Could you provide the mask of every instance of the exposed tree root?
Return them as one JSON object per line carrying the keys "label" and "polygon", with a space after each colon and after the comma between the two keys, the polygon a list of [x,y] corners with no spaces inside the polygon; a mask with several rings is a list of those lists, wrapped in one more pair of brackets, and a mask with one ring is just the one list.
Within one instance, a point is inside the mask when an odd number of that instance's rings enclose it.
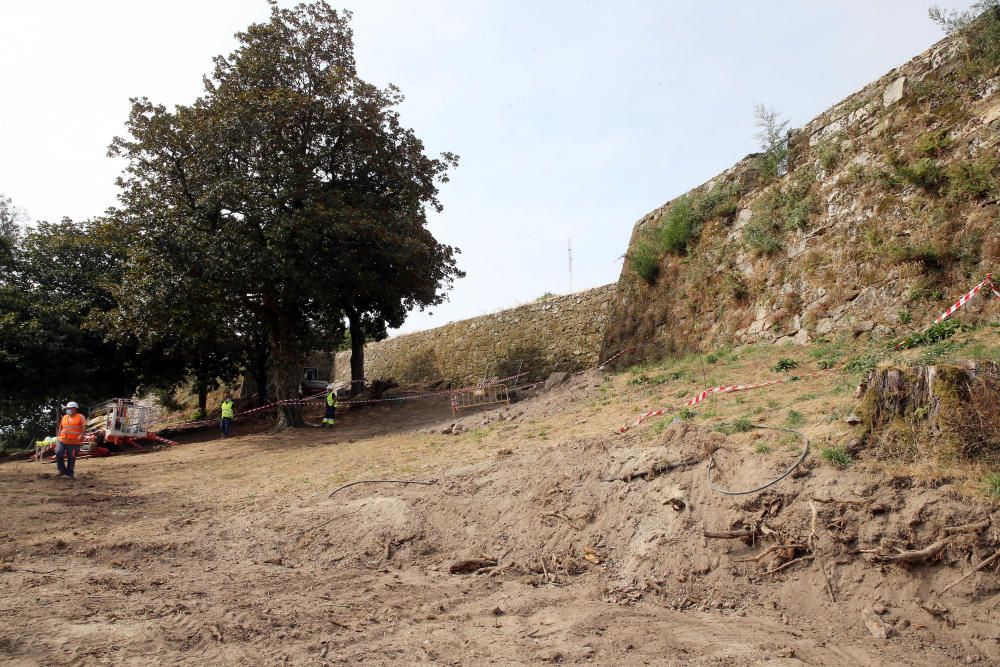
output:
{"label": "exposed tree root", "polygon": [[937,594],[940,595],[946,592],[958,584],[964,581],[993,561],[1000,557],[1000,549],[991,556],[987,558],[974,567],[971,571],[943,589]]}
{"label": "exposed tree root", "polygon": [[861,550],[862,553],[871,553],[875,562],[902,563],[920,563],[935,557],[950,543],[951,539],[946,537],[922,549],[914,550],[899,550],[894,554],[886,554],[881,552],[876,549],[870,550]]}

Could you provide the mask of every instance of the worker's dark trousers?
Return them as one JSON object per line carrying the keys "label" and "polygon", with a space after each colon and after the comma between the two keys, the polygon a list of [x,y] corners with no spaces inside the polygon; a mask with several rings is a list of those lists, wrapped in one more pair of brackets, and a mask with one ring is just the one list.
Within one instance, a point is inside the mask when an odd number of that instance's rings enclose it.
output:
{"label": "worker's dark trousers", "polygon": [[73,478],[76,458],[78,452],[79,446],[75,445],[67,445],[59,441],[55,449],[57,467],[60,474],[64,474]]}
{"label": "worker's dark trousers", "polygon": [[231,426],[232,422],[232,418],[221,418],[221,429],[223,437],[228,437],[230,434]]}

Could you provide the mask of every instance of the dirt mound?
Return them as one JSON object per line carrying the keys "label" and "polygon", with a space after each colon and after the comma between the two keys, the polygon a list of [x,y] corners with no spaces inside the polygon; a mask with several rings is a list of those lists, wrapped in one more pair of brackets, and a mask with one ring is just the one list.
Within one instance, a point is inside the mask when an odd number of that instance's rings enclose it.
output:
{"label": "dirt mound", "polygon": [[[837,603],[848,601],[854,612],[838,622],[854,634],[868,632],[862,611],[874,604],[890,635],[915,624],[925,628],[942,620],[942,632],[960,620],[978,629],[977,653],[994,656],[997,648],[985,599],[1000,592],[1000,579],[988,574],[965,582],[965,591],[984,601],[934,617],[935,592],[960,576],[959,565],[979,562],[998,548],[996,526],[984,509],[958,501],[947,489],[921,488],[907,477],[881,481],[807,460],[794,474],[763,493],[729,497],[711,490],[706,474],[707,459],[714,456],[716,483],[732,489],[751,488],[778,476],[798,458],[801,441],[790,442],[781,434],[761,433],[760,444],[776,449],[776,456],[729,449],[725,436],[680,423],[665,429],[655,442],[613,437],[556,442],[541,450],[498,454],[496,459],[447,471],[435,487],[357,486],[313,505],[314,516],[342,516],[324,527],[303,532],[286,554],[297,559],[348,559],[369,567],[425,568],[444,572],[457,560],[483,559],[480,576],[515,578],[535,587],[588,582],[600,588],[603,599],[623,603],[645,599],[677,609],[700,609],[742,614],[763,604],[784,611],[788,618],[823,619]],[[955,656],[968,651],[955,640]]]}

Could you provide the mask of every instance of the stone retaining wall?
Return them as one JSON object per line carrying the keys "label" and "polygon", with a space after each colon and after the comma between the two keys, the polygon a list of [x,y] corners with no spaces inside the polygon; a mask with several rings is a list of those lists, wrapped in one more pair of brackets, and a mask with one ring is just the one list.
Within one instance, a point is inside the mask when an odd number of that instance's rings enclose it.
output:
{"label": "stone retaining wall", "polygon": [[[579,370],[597,365],[610,304],[617,285],[612,284],[564,296],[557,296],[484,316],[452,323],[430,330],[403,335],[367,345],[365,353],[365,374],[368,381],[391,377],[402,383],[431,383],[441,381],[456,385],[479,381],[485,377],[512,375],[521,365],[531,379],[543,378],[551,371]],[[335,361],[335,379],[340,382],[350,382],[350,351],[337,353]]]}

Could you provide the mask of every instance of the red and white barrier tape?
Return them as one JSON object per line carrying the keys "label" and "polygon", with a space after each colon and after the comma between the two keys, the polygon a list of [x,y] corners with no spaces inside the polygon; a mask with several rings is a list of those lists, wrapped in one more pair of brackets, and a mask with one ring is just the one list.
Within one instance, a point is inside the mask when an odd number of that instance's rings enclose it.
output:
{"label": "red and white barrier tape", "polygon": [[[463,388],[442,390],[420,394],[376,399],[354,399],[338,400],[338,405],[346,405],[399,402],[412,399],[418,399],[444,395],[452,395],[459,392],[479,389],[483,385],[471,385]],[[325,405],[325,398],[321,400],[313,400],[324,393],[320,394],[300,399],[285,399],[240,412],[239,416],[245,416],[276,408],[285,405],[308,405],[312,404]],[[160,427],[160,430],[183,427],[206,425],[221,422],[220,418],[176,423]],[[528,372],[521,372],[511,376],[496,379],[492,384],[499,384],[525,376]]]}
{"label": "red and white barrier tape", "polygon": [[[992,273],[987,273],[984,279],[970,290],[964,294],[951,306],[934,320],[931,326],[938,324],[948,319],[976,296],[983,288],[988,286],[993,295],[1000,300],[1000,292],[992,281],[991,277]],[[910,337],[906,337],[895,345],[896,350],[900,349],[907,345]]]}
{"label": "red and white barrier tape", "polygon": [[[729,393],[765,387],[790,381],[794,377],[814,377],[833,369],[826,369],[799,376],[793,376],[759,383],[735,385],[717,386],[702,391],[691,398],[681,408],[701,404],[710,395],[716,393]],[[624,425],[616,432],[620,434],[638,426],[646,420],[653,417],[661,416],[675,411],[679,408],[664,408],[644,413],[634,423]]]}
{"label": "red and white barrier tape", "polygon": [[988,285],[995,296],[1000,298],[1000,292],[992,282],[991,277],[991,273],[987,273],[983,281],[982,281],[961,297],[948,309],[934,320],[935,325],[947,319],[972,299],[984,287]]}
{"label": "red and white barrier tape", "polygon": [[614,355],[599,364],[598,368],[602,370],[605,366],[631,349],[632,348],[624,348]]}

